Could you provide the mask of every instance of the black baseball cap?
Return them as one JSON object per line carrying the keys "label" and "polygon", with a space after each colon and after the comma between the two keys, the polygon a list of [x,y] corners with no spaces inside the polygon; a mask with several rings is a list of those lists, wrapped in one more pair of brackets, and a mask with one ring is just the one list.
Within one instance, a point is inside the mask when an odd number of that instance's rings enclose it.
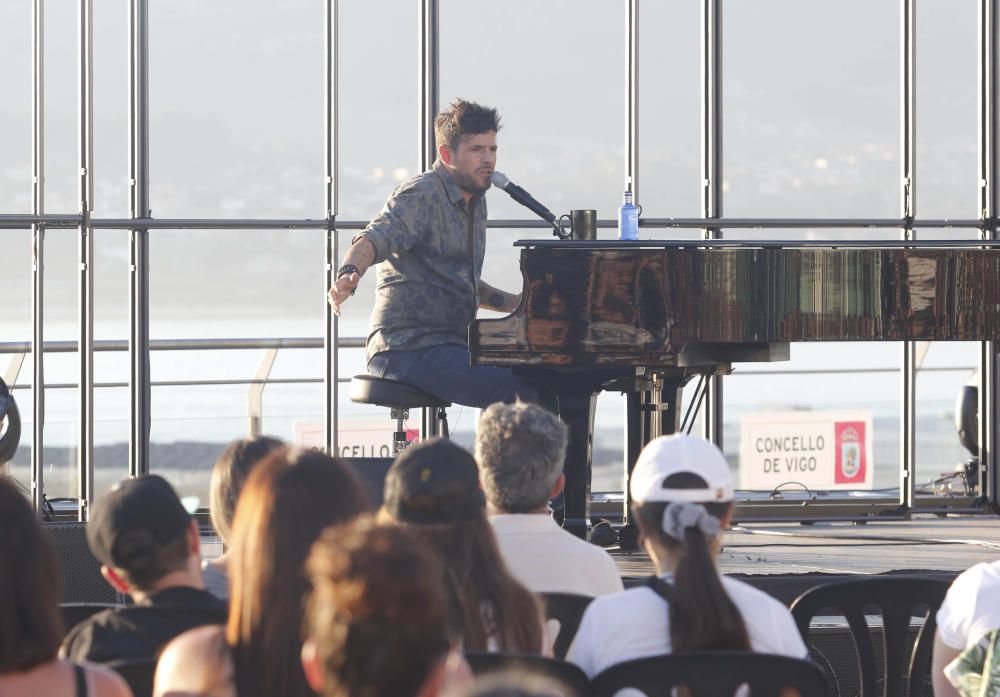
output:
{"label": "black baseball cap", "polygon": [[474,458],[469,452],[446,439],[436,438],[408,447],[395,460],[387,473],[384,492],[384,508],[396,521],[420,524],[444,524],[470,520],[484,514],[485,498],[479,483],[478,469]]}
{"label": "black baseball cap", "polygon": [[191,517],[170,484],[159,475],[148,475],[140,478],[121,480],[95,502],[87,528],[88,543],[93,554],[106,566],[128,570],[131,561],[147,556],[158,548],[173,542],[188,529]]}

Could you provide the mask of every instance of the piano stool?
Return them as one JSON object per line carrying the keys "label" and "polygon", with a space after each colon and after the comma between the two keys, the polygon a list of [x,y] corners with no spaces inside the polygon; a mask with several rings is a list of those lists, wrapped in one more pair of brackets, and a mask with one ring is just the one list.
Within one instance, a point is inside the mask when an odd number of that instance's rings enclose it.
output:
{"label": "piano stool", "polygon": [[409,383],[365,374],[353,376],[350,383],[349,397],[352,402],[380,406],[390,409],[390,418],[395,420],[396,429],[393,435],[393,456],[398,455],[408,444],[404,423],[409,417],[409,409],[434,409],[437,413],[439,427],[435,433],[425,434],[429,436],[440,436],[448,438],[449,434],[446,409],[452,404],[426,393]]}

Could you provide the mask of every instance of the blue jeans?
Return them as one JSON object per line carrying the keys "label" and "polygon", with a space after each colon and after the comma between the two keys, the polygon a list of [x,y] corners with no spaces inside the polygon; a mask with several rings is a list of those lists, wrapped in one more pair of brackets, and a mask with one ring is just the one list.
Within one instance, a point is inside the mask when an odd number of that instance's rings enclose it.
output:
{"label": "blue jeans", "polygon": [[483,408],[496,402],[511,402],[518,397],[524,401],[539,402],[539,393],[536,388],[506,368],[491,366],[471,365],[469,351],[465,346],[454,344],[442,344],[414,350],[391,350],[375,354],[368,363],[368,372],[372,375],[406,382],[436,397],[453,403],[472,407]]}

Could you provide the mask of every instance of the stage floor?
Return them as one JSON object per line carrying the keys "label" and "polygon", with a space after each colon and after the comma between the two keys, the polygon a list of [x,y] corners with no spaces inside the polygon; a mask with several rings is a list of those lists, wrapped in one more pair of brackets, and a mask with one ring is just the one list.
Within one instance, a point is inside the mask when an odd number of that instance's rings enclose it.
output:
{"label": "stage floor", "polygon": [[[787,603],[812,586],[863,574],[910,573],[950,579],[976,563],[1000,559],[1000,516],[951,516],[944,518],[929,516],[916,516],[910,521],[870,522],[864,525],[845,523],[818,523],[807,525],[788,523],[743,525],[725,533],[718,565],[721,572],[742,578]],[[626,552],[612,546],[608,548],[627,586],[637,583],[654,572],[649,555],[641,552]],[[202,534],[202,552],[203,558],[211,558],[221,553],[222,547],[218,536]]]}
{"label": "stage floor", "polygon": [[[876,574],[897,571],[927,571],[952,576],[979,562],[1000,559],[1000,517],[992,516],[916,516],[910,521],[870,522],[864,525],[845,523],[818,523],[807,525],[792,523],[744,525],[725,533],[719,561],[719,570],[726,574],[769,575],[828,574],[839,576],[861,574]],[[627,553],[611,547],[611,551],[623,578],[647,577],[654,570],[649,557],[643,553]]]}

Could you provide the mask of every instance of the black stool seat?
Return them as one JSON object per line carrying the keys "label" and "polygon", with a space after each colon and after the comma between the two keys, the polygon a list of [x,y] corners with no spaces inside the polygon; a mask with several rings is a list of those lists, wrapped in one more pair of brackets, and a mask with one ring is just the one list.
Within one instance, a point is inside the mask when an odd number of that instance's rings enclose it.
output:
{"label": "black stool seat", "polygon": [[386,407],[406,409],[426,407],[431,408],[450,407],[451,403],[437,398],[407,383],[385,378],[381,378],[366,374],[353,376],[350,384],[349,397],[352,402],[370,404]]}

